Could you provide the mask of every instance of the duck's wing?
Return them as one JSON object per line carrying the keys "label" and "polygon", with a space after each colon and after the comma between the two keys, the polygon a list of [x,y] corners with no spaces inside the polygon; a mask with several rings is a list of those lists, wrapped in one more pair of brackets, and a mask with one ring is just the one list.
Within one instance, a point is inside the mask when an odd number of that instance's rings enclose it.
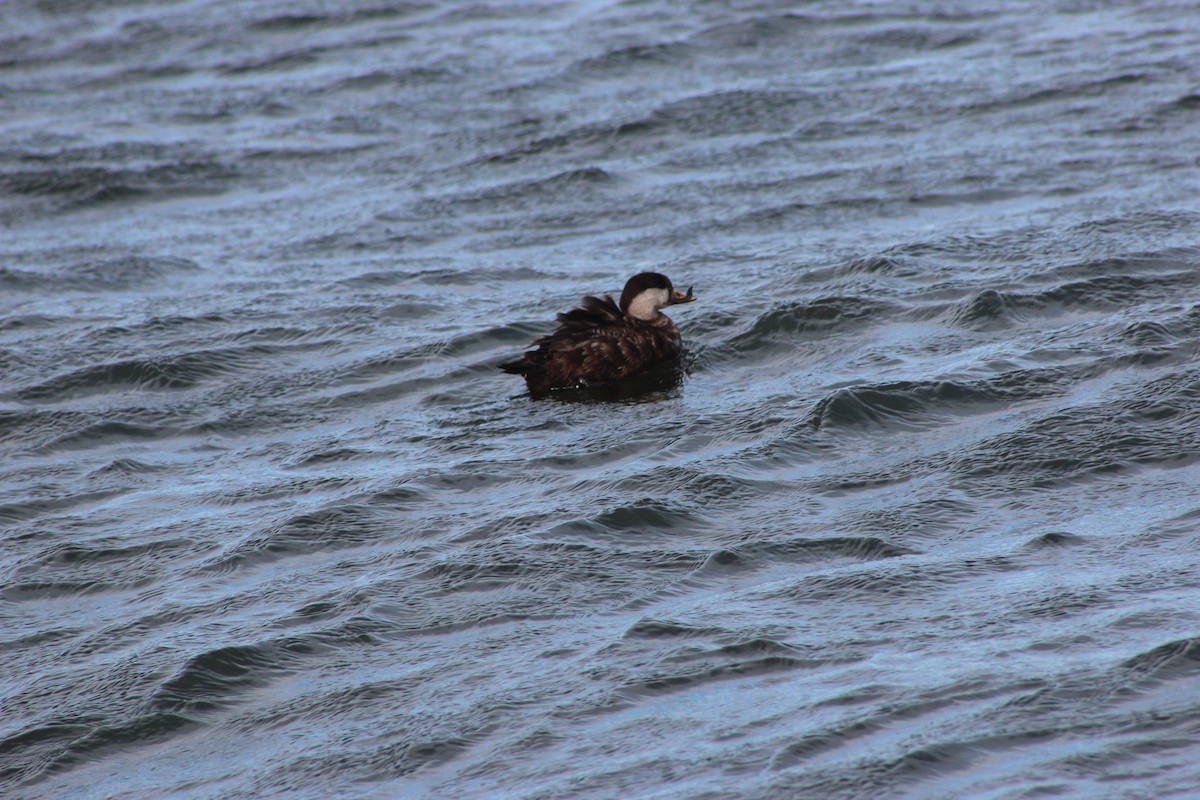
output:
{"label": "duck's wing", "polygon": [[587,344],[626,324],[625,317],[611,297],[585,296],[579,307],[557,315],[558,327],[551,333],[533,340],[531,344],[535,349],[525,352],[518,358],[500,365],[505,372],[524,375],[533,383],[554,388],[575,384],[575,378],[585,370],[584,361],[595,362],[594,347],[590,352]]}
{"label": "duck's wing", "polygon": [[[678,355],[680,348],[671,332],[661,327],[621,315],[594,327],[591,322],[580,317],[570,319],[538,349],[546,353],[549,369],[563,373],[555,379],[574,385],[603,385],[642,371],[662,360]],[[573,327],[579,323],[585,323],[586,327]]]}
{"label": "duck's wing", "polygon": [[557,315],[558,328],[552,333],[534,340],[535,345],[550,345],[559,350],[559,345],[569,347],[587,340],[601,332],[619,329],[627,325],[627,319],[610,296],[601,297],[584,296],[579,307]]}

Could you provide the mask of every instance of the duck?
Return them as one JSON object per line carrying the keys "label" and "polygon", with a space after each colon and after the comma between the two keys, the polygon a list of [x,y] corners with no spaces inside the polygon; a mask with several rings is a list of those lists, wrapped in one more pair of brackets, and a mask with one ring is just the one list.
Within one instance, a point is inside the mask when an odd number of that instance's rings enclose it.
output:
{"label": "duck", "polygon": [[644,371],[657,363],[677,357],[684,349],[680,332],[672,320],[660,310],[667,306],[695,301],[691,286],[685,294],[676,290],[668,277],[658,272],[639,272],[626,281],[618,303],[610,296],[584,296],[579,307],[557,315],[558,328],[551,333],[533,340],[534,349],[525,352],[518,358],[499,365],[504,372],[523,376],[531,393],[542,393],[559,389],[585,389],[602,387]]}

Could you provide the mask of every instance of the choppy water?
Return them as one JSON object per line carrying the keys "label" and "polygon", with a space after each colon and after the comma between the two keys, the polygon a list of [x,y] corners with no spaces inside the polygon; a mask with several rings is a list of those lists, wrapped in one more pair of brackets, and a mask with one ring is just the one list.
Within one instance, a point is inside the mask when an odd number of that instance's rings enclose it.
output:
{"label": "choppy water", "polygon": [[[1173,797],[1200,787],[1200,214],[1200,12],[1192,2],[922,3],[350,2],[10,0],[0,10],[0,795],[24,798],[586,798]],[[672,311],[690,349],[683,361],[606,394],[534,399],[497,368],[585,293],[613,292],[638,269],[663,270],[701,301]]]}

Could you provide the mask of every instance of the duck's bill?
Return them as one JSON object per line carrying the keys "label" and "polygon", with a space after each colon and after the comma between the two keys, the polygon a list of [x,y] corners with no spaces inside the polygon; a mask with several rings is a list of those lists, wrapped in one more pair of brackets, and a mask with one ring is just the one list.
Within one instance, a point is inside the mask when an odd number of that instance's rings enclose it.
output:
{"label": "duck's bill", "polygon": [[689,287],[686,295],[676,290],[673,290],[671,295],[670,302],[672,304],[677,304],[691,302],[696,300],[693,294],[693,287]]}

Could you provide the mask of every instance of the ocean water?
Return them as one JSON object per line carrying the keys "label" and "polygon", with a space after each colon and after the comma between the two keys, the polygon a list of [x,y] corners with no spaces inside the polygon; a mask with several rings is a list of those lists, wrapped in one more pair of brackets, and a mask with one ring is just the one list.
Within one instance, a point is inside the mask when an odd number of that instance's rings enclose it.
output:
{"label": "ocean water", "polygon": [[[0,789],[4,798],[873,798],[1196,797],[1200,774],[1200,8],[1185,2],[527,2],[7,0],[0,8]],[[684,358],[611,390],[536,398],[498,368],[584,295],[618,292],[629,274],[649,268],[695,289],[699,302],[670,309],[687,343]]]}

